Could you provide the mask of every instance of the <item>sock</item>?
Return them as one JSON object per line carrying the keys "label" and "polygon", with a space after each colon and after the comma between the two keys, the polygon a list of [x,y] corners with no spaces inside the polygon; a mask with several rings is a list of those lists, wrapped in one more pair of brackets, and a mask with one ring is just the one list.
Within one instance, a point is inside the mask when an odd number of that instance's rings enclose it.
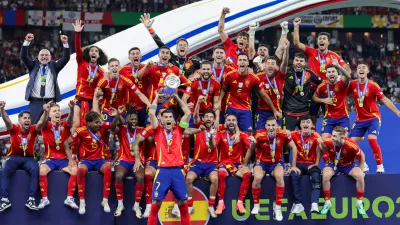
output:
{"label": "sock", "polygon": [[357,190],[357,200],[362,200],[362,199],[364,195],[364,191],[361,191]]}
{"label": "sock", "polygon": [[158,219],[158,213],[160,209],[160,206],[156,205],[157,204],[152,204],[151,207],[150,213],[148,219],[148,221],[147,225],[157,225]]}
{"label": "sock", "polygon": [[225,191],[225,180],[227,176],[228,176],[226,171],[222,170],[221,170],[219,171],[218,172],[218,196],[220,200],[223,200]]}
{"label": "sock", "polygon": [[68,189],[67,196],[71,196],[71,198],[74,194],[76,190],[77,182],[77,175],[70,175],[70,177],[68,183]]}
{"label": "sock", "polygon": [[139,184],[141,183],[136,182],[135,191],[135,203],[140,203],[142,196],[144,188],[144,184]]}
{"label": "sock", "polygon": [[210,196],[208,203],[209,207],[214,207],[215,205],[216,197],[214,196]]}
{"label": "sock", "polygon": [[123,205],[123,200],[118,200],[118,206]]}
{"label": "sock", "polygon": [[184,225],[188,225],[192,224],[190,222],[190,217],[188,209],[188,205],[189,204],[185,203],[181,205],[180,204],[179,208],[181,216],[181,224]]}
{"label": "sock", "polygon": [[115,183],[115,186],[117,198],[118,202],[120,199],[121,201],[123,200],[124,190],[124,186],[122,182],[120,183]]}
{"label": "sock", "polygon": [[324,199],[326,200],[330,200],[331,196],[330,195],[330,190],[326,190],[322,192],[324,193]]}
{"label": "sock", "polygon": [[48,193],[48,183],[47,176],[40,175],[39,177],[39,181],[40,189],[43,199],[44,198],[46,197],[47,199]]}
{"label": "sock", "polygon": [[84,200],[85,198],[85,181],[87,170],[84,168],[78,168],[77,185],[78,183],[78,193],[80,200]]}
{"label": "sock", "polygon": [[383,164],[382,152],[380,147],[377,141],[377,139],[368,139],[369,145],[371,146],[373,154],[375,158],[377,165],[379,165]]}
{"label": "sock", "polygon": [[261,192],[262,189],[260,188],[252,188],[252,192],[254,204],[259,204],[259,203]]}
{"label": "sock", "polygon": [[135,202],[134,205],[134,207],[139,207],[140,202]]}
{"label": "sock", "polygon": [[218,204],[223,203],[224,203],[224,200],[220,200],[219,199]]}
{"label": "sock", "polygon": [[110,191],[110,190],[112,179],[111,165],[110,167],[109,165],[104,168],[103,186],[103,194],[104,198],[108,199],[108,198]]}
{"label": "sock", "polygon": [[243,201],[244,200],[246,196],[250,185],[251,179],[251,174],[252,173],[248,172],[244,174],[243,175],[242,182],[240,188],[238,200],[241,201]]}
{"label": "sock", "polygon": [[152,195],[153,181],[153,177],[149,175],[145,175],[144,183],[145,189],[144,188],[145,196],[145,200],[146,204],[151,204],[152,200]]}
{"label": "sock", "polygon": [[187,201],[188,207],[193,207],[193,201],[192,197],[188,197],[188,200]]}
{"label": "sock", "polygon": [[275,190],[276,198],[275,202],[277,206],[281,206],[284,193],[284,187],[276,186]]}

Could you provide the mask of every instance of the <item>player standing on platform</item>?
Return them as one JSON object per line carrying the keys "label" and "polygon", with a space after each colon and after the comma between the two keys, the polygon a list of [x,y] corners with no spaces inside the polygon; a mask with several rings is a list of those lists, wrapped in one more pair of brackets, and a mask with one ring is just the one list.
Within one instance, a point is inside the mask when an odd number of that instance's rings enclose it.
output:
{"label": "player standing on platform", "polygon": [[106,130],[110,129],[110,123],[104,123],[102,124],[100,115],[97,112],[91,111],[86,114],[85,121],[86,125],[75,130],[71,136],[64,142],[64,147],[68,152],[70,149],[70,145],[77,141],[80,141],[80,158],[81,160],[78,165],[78,175],[77,179],[78,187],[78,192],[80,200],[79,210],[79,214],[85,214],[86,210],[85,197],[85,191],[86,175],[88,171],[98,171],[102,172],[104,176],[103,181],[103,199],[101,203],[105,212],[110,212],[110,208],[108,202],[108,198],[110,191],[112,176],[111,167],[110,163],[105,160],[105,152],[109,151],[107,146],[102,139],[105,131]]}
{"label": "player standing on platform", "polygon": [[350,82],[349,87],[349,94],[353,95],[355,104],[356,116],[356,120],[352,128],[350,136],[352,140],[357,142],[362,139],[368,130],[368,141],[371,148],[377,164],[377,173],[383,173],[385,172],[383,164],[382,152],[377,140],[381,124],[381,117],[378,105],[377,104],[376,99],[378,99],[387,107],[398,116],[400,117],[400,112],[392,102],[392,101],[385,96],[377,83],[367,78],[367,74],[369,73],[369,66],[365,63],[360,63],[357,67],[357,73],[358,79]]}
{"label": "player standing on platform", "polygon": [[254,202],[254,206],[250,214],[256,215],[259,214],[260,206],[259,202],[262,189],[261,188],[261,183],[266,173],[267,173],[274,177],[276,181],[276,185],[275,192],[276,198],[273,204],[273,210],[274,218],[278,221],[282,221],[283,218],[281,210],[281,206],[284,193],[284,175],[282,159],[283,152],[283,148],[285,144],[289,145],[293,152],[292,157],[293,166],[291,170],[298,173],[300,172],[296,165],[297,149],[295,144],[292,140],[289,132],[287,132],[278,127],[277,120],[272,115],[266,119],[265,129],[259,130],[255,133],[255,137],[251,137],[256,144],[252,149],[252,153],[256,148],[256,162],[254,165],[254,178],[252,186],[252,191]]}
{"label": "player standing on platform", "polygon": [[70,152],[65,150],[63,144],[66,139],[70,136],[70,130],[72,126],[73,111],[75,103],[71,100],[68,105],[70,108],[70,112],[67,121],[61,122],[61,112],[59,104],[51,106],[49,115],[50,121],[45,124],[42,130],[43,142],[45,149],[45,160],[40,164],[39,178],[39,182],[42,198],[37,208],[41,209],[50,204],[48,197],[48,181],[47,176],[51,171],[58,170],[68,173],[70,176],[68,183],[67,197],[64,202],[64,204],[69,206],[74,209],[78,209],[78,207],[75,203],[73,196],[75,192],[77,184],[77,166]]}
{"label": "player standing on platform", "polygon": [[[330,181],[332,177],[340,172],[350,176],[356,180],[357,198],[356,208],[361,215],[367,214],[366,213],[363,207],[362,199],[364,195],[365,185],[364,179],[365,175],[362,170],[365,162],[365,155],[359,147],[356,142],[349,138],[345,137],[346,131],[343,127],[338,126],[333,129],[332,138],[324,141],[321,145],[322,149],[329,152],[329,160],[323,171],[323,190],[325,199],[325,203],[321,212],[321,214],[327,214],[330,209],[331,209],[332,205],[330,201]],[[359,160],[360,166],[355,160]]]}
{"label": "player standing on platform", "polygon": [[311,212],[319,212],[318,205],[319,198],[320,194],[321,184],[321,171],[319,167],[320,155],[321,157],[320,145],[323,141],[318,133],[312,130],[313,126],[312,119],[308,116],[301,118],[300,124],[301,130],[291,132],[291,137],[297,148],[297,168],[299,168],[300,173],[293,171],[291,172],[292,186],[295,204],[290,212],[293,213],[298,214],[304,211],[304,207],[301,202],[302,201],[301,176],[306,175],[310,177],[311,182],[312,186],[311,199]]}
{"label": "player standing on platform", "polygon": [[10,135],[10,139],[11,145],[7,153],[7,158],[2,171],[1,182],[1,189],[0,212],[12,206],[8,198],[9,192],[10,177],[18,168],[22,168],[29,173],[30,177],[29,188],[29,197],[26,202],[25,206],[32,210],[38,210],[35,201],[35,197],[37,190],[39,169],[34,157],[34,147],[36,138],[48,119],[50,107],[54,104],[53,101],[43,105],[44,112],[40,118],[36,125],[31,125],[30,111],[21,111],[18,115],[18,125],[13,124],[5,110],[6,102],[0,100],[0,112],[7,130]]}

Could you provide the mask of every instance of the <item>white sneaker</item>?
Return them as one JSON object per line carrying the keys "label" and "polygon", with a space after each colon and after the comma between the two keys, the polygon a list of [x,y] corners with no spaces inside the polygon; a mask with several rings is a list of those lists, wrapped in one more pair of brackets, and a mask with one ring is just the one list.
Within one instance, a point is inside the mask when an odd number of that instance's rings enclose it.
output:
{"label": "white sneaker", "polygon": [[42,209],[46,207],[46,206],[50,204],[50,201],[47,199],[42,198],[39,205],[38,204],[38,209]]}
{"label": "white sneaker", "polygon": [[151,208],[151,204],[147,204],[144,212],[142,216],[144,218],[148,218],[150,213]]}
{"label": "white sneaker", "polygon": [[283,216],[281,211],[281,207],[280,206],[276,206],[275,201],[273,204],[273,214],[274,218],[278,221],[282,221],[283,220]]}
{"label": "white sneaker", "polygon": [[304,211],[304,207],[301,203],[299,204],[295,204],[292,209],[291,212],[291,213],[296,214],[298,214]]}
{"label": "white sneaker", "polygon": [[208,207],[208,212],[209,210],[210,215],[212,218],[216,218],[217,216],[215,213],[215,209],[212,207]]}
{"label": "white sneaker", "polygon": [[254,204],[254,206],[251,212],[252,215],[256,215],[259,214],[260,208],[260,204]]}
{"label": "white sneaker", "polygon": [[121,215],[123,210],[125,209],[123,204],[122,204],[118,205],[118,206],[114,214],[115,217],[119,217]]}
{"label": "white sneaker", "polygon": [[383,164],[379,165],[377,165],[377,168],[376,173],[380,173],[381,174],[385,172],[385,170]]}
{"label": "white sneaker", "polygon": [[193,214],[195,211],[194,207],[188,207],[189,214]]}
{"label": "white sneaker", "polygon": [[104,199],[103,200],[101,203],[102,208],[103,206],[104,212],[109,213],[111,211],[110,207],[108,203],[108,200]]}
{"label": "white sneaker", "polygon": [[79,208],[76,204],[74,200],[74,198],[69,198],[67,197],[64,202],[64,204],[72,208],[73,209],[77,209]]}
{"label": "white sneaker", "polygon": [[85,200],[80,200],[79,210],[79,214],[83,215],[83,213],[84,215],[86,211],[85,207],[86,205],[85,204]]}
{"label": "white sneaker", "polygon": [[139,219],[142,218],[141,208],[139,206],[135,205],[134,205],[132,209],[135,213],[137,218]]}
{"label": "white sneaker", "polygon": [[180,218],[180,211],[178,205],[175,203],[172,211],[171,214],[178,218]]}
{"label": "white sneaker", "polygon": [[318,203],[312,203],[311,208],[311,213],[319,213]]}
{"label": "white sneaker", "polygon": [[369,171],[369,167],[368,167],[367,163],[364,163],[363,173],[364,171],[364,173]]}

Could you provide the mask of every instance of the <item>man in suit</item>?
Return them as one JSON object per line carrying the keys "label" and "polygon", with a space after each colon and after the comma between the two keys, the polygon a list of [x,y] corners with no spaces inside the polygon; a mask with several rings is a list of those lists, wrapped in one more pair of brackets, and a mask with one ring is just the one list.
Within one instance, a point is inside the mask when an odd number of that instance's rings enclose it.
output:
{"label": "man in suit", "polygon": [[60,38],[63,44],[63,56],[57,61],[52,60],[50,52],[46,49],[42,49],[39,53],[37,60],[32,59],[28,54],[28,49],[30,44],[34,38],[33,34],[30,33],[25,36],[25,40],[21,49],[20,57],[28,69],[29,71],[29,79],[25,95],[25,100],[30,102],[29,105],[29,110],[31,113],[32,124],[36,124],[43,112],[43,105],[51,101],[60,102],[61,100],[61,95],[59,86],[57,80],[58,74],[68,62],[70,58],[70,51],[68,43],[68,37],[62,34]]}

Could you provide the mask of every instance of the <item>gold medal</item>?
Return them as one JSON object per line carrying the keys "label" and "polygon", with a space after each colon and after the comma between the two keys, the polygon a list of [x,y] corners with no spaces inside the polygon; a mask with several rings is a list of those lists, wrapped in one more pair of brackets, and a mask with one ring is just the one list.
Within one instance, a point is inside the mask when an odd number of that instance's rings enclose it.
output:
{"label": "gold medal", "polygon": [[363,103],[359,103],[359,107],[363,107]]}
{"label": "gold medal", "polygon": [[208,152],[210,153],[211,152],[211,148],[208,148]]}
{"label": "gold medal", "polygon": [[278,95],[276,96],[278,100],[280,99],[280,95]]}
{"label": "gold medal", "polygon": [[300,95],[303,96],[304,96],[304,92],[300,92]]}
{"label": "gold medal", "polygon": [[272,160],[273,164],[275,161],[275,159],[273,157]]}
{"label": "gold medal", "polygon": [[56,149],[56,150],[60,150],[60,148],[57,144]]}
{"label": "gold medal", "polygon": [[45,86],[46,83],[45,82],[41,82],[41,85],[44,86]]}

